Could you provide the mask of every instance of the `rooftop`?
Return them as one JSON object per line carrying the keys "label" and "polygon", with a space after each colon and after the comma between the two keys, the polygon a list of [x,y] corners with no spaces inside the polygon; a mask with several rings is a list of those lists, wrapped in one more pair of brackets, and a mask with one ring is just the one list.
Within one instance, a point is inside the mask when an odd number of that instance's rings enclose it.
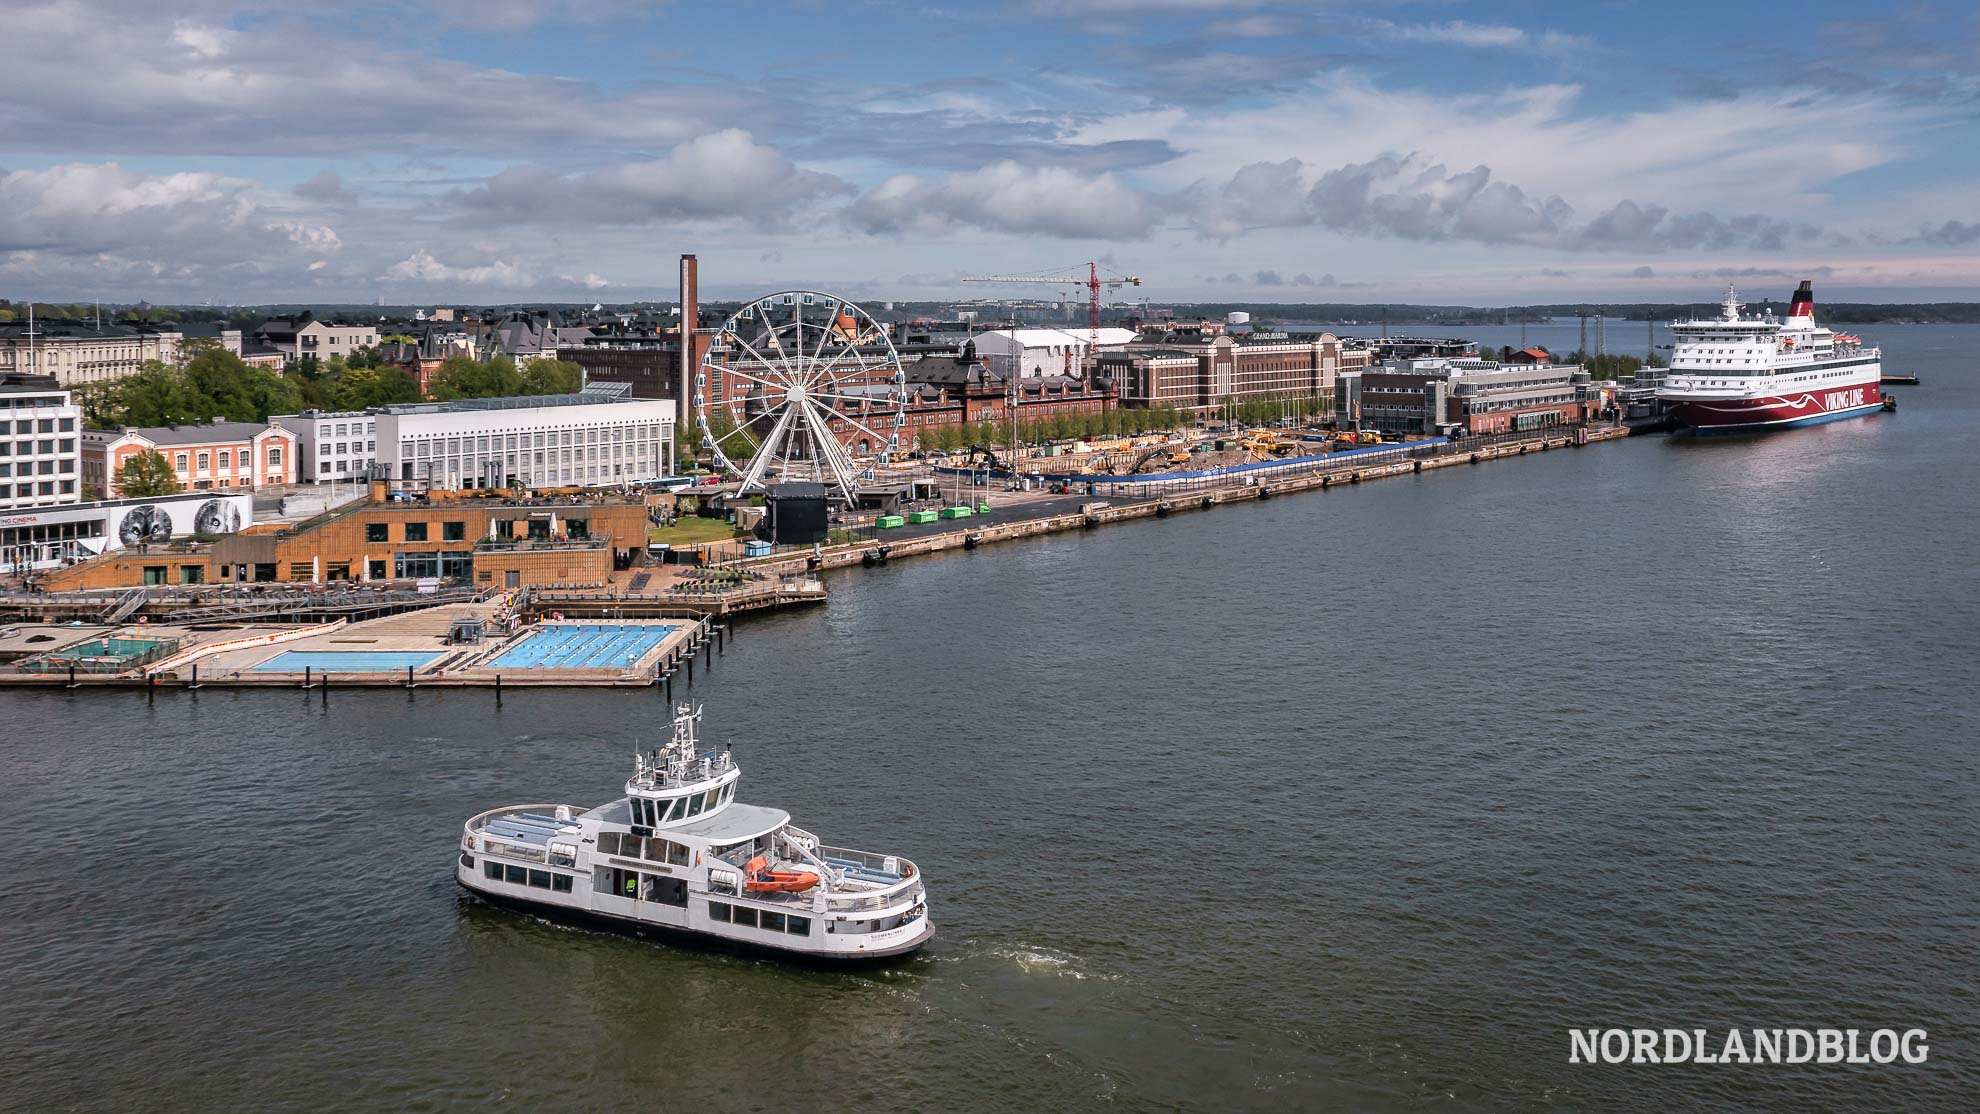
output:
{"label": "rooftop", "polygon": [[129,427],[122,430],[122,434],[139,436],[157,445],[178,445],[249,441],[269,428],[265,423],[220,421],[211,423],[153,427]]}
{"label": "rooftop", "polygon": [[660,829],[660,831],[685,834],[718,843],[746,840],[774,831],[790,821],[789,812],[770,807],[734,802],[713,814]]}

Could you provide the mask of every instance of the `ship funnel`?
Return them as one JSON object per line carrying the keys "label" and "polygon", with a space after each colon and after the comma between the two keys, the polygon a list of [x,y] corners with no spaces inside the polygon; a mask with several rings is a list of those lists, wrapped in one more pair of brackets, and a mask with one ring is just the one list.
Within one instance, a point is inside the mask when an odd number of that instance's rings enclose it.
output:
{"label": "ship funnel", "polygon": [[1812,284],[1810,280],[1802,280],[1793,295],[1790,310],[1788,316],[1792,318],[1808,317],[1812,320],[1813,316],[1813,303]]}

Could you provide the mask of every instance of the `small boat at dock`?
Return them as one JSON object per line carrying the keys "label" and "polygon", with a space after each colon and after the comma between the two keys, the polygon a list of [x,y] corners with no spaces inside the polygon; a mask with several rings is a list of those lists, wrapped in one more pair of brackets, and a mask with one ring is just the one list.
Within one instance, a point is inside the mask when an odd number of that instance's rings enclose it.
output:
{"label": "small boat at dock", "polygon": [[639,935],[695,940],[804,959],[839,962],[883,959],[912,953],[934,937],[921,872],[913,862],[896,855],[827,846],[816,835],[793,826],[788,812],[735,800],[740,772],[730,752],[703,751],[698,739],[699,709],[681,705],[667,746],[638,753],[624,796],[590,809],[566,804],[517,804],[476,814],[463,827],[456,868],[457,881],[477,897],[521,911]]}

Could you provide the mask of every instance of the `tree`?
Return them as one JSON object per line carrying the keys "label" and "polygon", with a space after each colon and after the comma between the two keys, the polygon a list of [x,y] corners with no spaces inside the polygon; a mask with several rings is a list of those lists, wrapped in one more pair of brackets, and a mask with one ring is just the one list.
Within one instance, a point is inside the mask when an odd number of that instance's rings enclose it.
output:
{"label": "tree", "polygon": [[741,460],[753,457],[758,447],[752,433],[746,430],[738,432],[738,424],[726,406],[710,407],[708,419],[708,433],[710,438],[717,443],[723,454],[733,460]]}
{"label": "tree", "polygon": [[115,384],[120,422],[141,427],[193,423],[212,417],[211,400],[201,397],[184,375],[160,361],[150,360],[142,364],[139,371]]}
{"label": "tree", "polygon": [[483,362],[464,355],[446,358],[432,383],[432,397],[442,400],[514,396],[523,393],[523,376],[506,356]]}
{"label": "tree", "polygon": [[532,395],[576,393],[580,388],[583,376],[581,366],[573,362],[544,358],[540,358],[530,362],[522,372],[522,394]]}
{"label": "tree", "polygon": [[420,402],[422,397],[417,378],[405,368],[387,364],[377,368],[380,381],[379,393],[372,405]]}
{"label": "tree", "polygon": [[128,458],[118,471],[117,488],[121,498],[154,498],[178,494],[183,488],[166,457],[155,450],[145,450]]}
{"label": "tree", "polygon": [[382,393],[383,383],[379,373],[369,366],[347,369],[336,384],[335,403],[340,410],[361,410],[376,404],[375,400]]}

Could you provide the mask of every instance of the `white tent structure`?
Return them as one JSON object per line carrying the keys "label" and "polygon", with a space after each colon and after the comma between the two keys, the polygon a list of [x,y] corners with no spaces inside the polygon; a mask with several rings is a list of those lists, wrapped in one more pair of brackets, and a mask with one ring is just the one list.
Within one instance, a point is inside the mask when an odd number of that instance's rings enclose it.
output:
{"label": "white tent structure", "polygon": [[[1087,367],[1088,335],[1086,331],[1034,328],[1017,328],[975,333],[971,337],[979,354],[987,357],[991,369],[1001,375],[1010,374],[1014,366],[1019,379],[1063,375],[1083,378]],[[1102,352],[1123,347],[1137,338],[1133,329],[1106,327],[1098,330],[1099,345]]]}

